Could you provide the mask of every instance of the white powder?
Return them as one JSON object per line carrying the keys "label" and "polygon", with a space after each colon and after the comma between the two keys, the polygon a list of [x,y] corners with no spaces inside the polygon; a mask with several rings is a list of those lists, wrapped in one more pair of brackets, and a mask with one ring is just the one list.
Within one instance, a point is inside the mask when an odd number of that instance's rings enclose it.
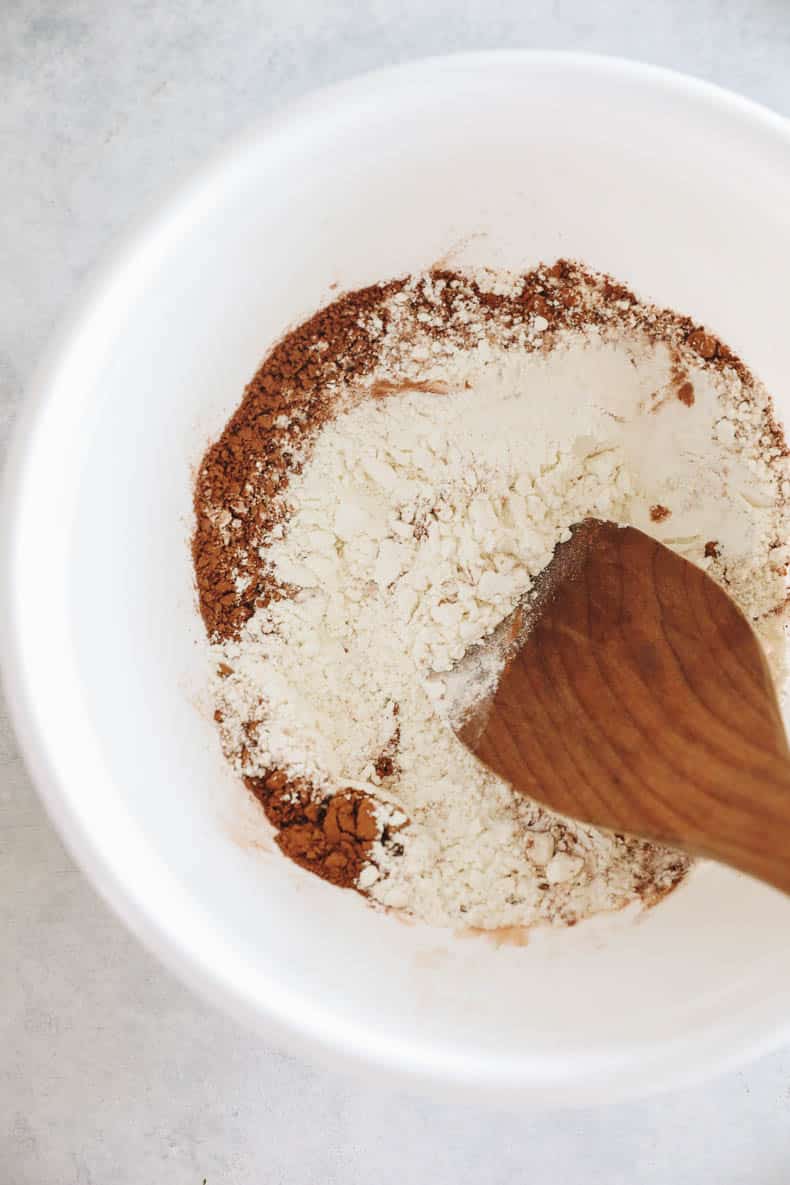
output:
{"label": "white powder", "polygon": [[[496,647],[484,644],[526,595],[572,524],[589,514],[639,526],[722,579],[759,630],[778,672],[784,659],[783,623],[774,611],[785,595],[787,517],[779,491],[788,465],[761,437],[765,397],[758,389],[746,396],[738,376],[706,367],[692,351],[682,360],[696,397],[690,408],[675,397],[677,351],[642,334],[587,331],[556,335],[548,351],[505,350],[487,340],[474,349],[442,349],[423,370],[444,393],[407,390],[353,403],[321,430],[288,490],[290,515],[261,553],[293,596],[257,610],[237,640],[215,648],[215,657],[234,672],[216,683],[226,752],[251,777],[274,767],[308,780],[322,796],[351,786],[374,795],[382,830],[358,882],[373,900],[439,925],[483,927],[527,925],[541,919],[567,922],[632,901],[648,879],[657,890],[677,878],[677,855],[563,820],[513,792],[507,784],[477,765],[450,728],[493,683],[499,673]],[[379,777],[376,761],[385,750],[393,754],[395,772]],[[671,511],[660,523],[650,517],[656,505]],[[705,553],[712,540],[719,558]]]}

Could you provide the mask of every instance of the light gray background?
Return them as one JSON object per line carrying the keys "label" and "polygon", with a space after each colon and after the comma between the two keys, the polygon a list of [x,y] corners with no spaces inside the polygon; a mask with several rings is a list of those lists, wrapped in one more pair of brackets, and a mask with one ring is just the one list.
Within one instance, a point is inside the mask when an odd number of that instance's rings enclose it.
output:
{"label": "light gray background", "polygon": [[[4,716],[0,739],[0,1185],[203,1185],[311,1185],[493,1184],[524,1180],[557,1185],[786,1185],[790,1178],[790,1049],[694,1092],[599,1111],[506,1115],[406,1098],[286,1059],[189,996],[130,938],[77,871],[53,832],[31,787]],[[683,69],[735,88],[790,115],[790,0],[360,0],[343,4],[326,0],[0,0],[0,441],[3,445],[32,368],[53,326],[91,267],[129,220],[242,124],[313,87],[378,65],[444,51],[505,46],[572,48],[628,55]]]}

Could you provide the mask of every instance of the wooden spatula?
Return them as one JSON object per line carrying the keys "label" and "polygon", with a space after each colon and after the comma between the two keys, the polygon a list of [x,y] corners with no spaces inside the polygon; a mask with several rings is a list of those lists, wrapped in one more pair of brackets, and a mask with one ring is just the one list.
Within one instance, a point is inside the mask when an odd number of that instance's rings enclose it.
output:
{"label": "wooden spatula", "polygon": [[762,649],[745,617],[721,588],[701,570],[640,531],[587,519],[555,554],[523,645],[511,656],[493,698],[458,732],[461,739],[483,762],[519,790],[562,814],[617,832],[627,832],[730,864],[790,893],[790,754],[775,691]]}

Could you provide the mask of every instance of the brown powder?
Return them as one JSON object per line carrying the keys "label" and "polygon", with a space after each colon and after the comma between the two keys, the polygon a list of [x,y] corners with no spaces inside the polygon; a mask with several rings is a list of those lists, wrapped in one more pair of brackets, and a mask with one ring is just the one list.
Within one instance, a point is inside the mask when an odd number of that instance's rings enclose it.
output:
{"label": "brown powder", "polygon": [[197,477],[194,502],[196,525],[192,546],[201,614],[211,639],[234,638],[256,609],[286,594],[267,571],[257,552],[266,536],[287,514],[286,494],[290,473],[297,471],[292,459],[333,412],[333,389],[371,370],[377,361],[376,338],[366,325],[375,313],[385,328],[389,317],[385,301],[403,286],[403,282],[372,286],[340,298],[279,341],[247,388],[242,402],[216,443],[206,452]]}
{"label": "brown powder", "polygon": [[[201,615],[211,640],[234,638],[256,609],[286,595],[258,555],[264,539],[287,515],[286,494],[290,475],[298,470],[292,459],[335,411],[332,392],[339,385],[368,372],[377,360],[374,333],[364,326],[378,316],[383,329],[388,319],[386,300],[403,286],[401,282],[369,287],[340,298],[285,337],[274,348],[245,391],[244,399],[217,442],[207,451],[198,474],[194,500],[196,524],[192,547]],[[349,791],[317,804],[313,787],[291,781],[283,771],[271,770],[266,779],[245,778],[278,832],[277,843],[293,861],[340,886],[354,887],[376,832],[373,808],[362,793]],[[218,672],[226,678],[230,668]]]}
{"label": "brown powder", "polygon": [[667,507],[660,504],[657,504],[650,507],[650,517],[652,521],[657,523],[665,520],[671,515],[671,511]]}
{"label": "brown powder", "polygon": [[354,886],[367,859],[373,840],[379,837],[380,830],[370,798],[362,792],[348,789],[315,802],[313,788],[305,781],[289,780],[282,771],[274,770],[262,778],[246,778],[245,782],[261,803],[270,822],[278,829],[277,842],[282,851],[299,865],[341,887]]}
{"label": "brown powder", "polygon": [[713,360],[717,355],[719,351],[719,344],[716,338],[701,328],[697,328],[690,333],[688,339],[689,346],[697,352],[701,357],[707,361]]}

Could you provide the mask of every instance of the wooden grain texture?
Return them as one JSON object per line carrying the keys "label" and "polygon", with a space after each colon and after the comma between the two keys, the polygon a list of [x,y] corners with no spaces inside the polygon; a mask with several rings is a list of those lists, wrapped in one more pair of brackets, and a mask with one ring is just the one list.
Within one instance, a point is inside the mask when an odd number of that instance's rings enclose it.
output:
{"label": "wooden grain texture", "polygon": [[703,572],[640,531],[588,519],[560,549],[552,565],[553,591],[546,594],[538,619],[504,673],[486,716],[458,734],[481,760],[523,792],[561,813],[614,831],[632,833],[726,862],[790,892],[790,754],[772,679],[761,648],[749,624],[724,591]]}

